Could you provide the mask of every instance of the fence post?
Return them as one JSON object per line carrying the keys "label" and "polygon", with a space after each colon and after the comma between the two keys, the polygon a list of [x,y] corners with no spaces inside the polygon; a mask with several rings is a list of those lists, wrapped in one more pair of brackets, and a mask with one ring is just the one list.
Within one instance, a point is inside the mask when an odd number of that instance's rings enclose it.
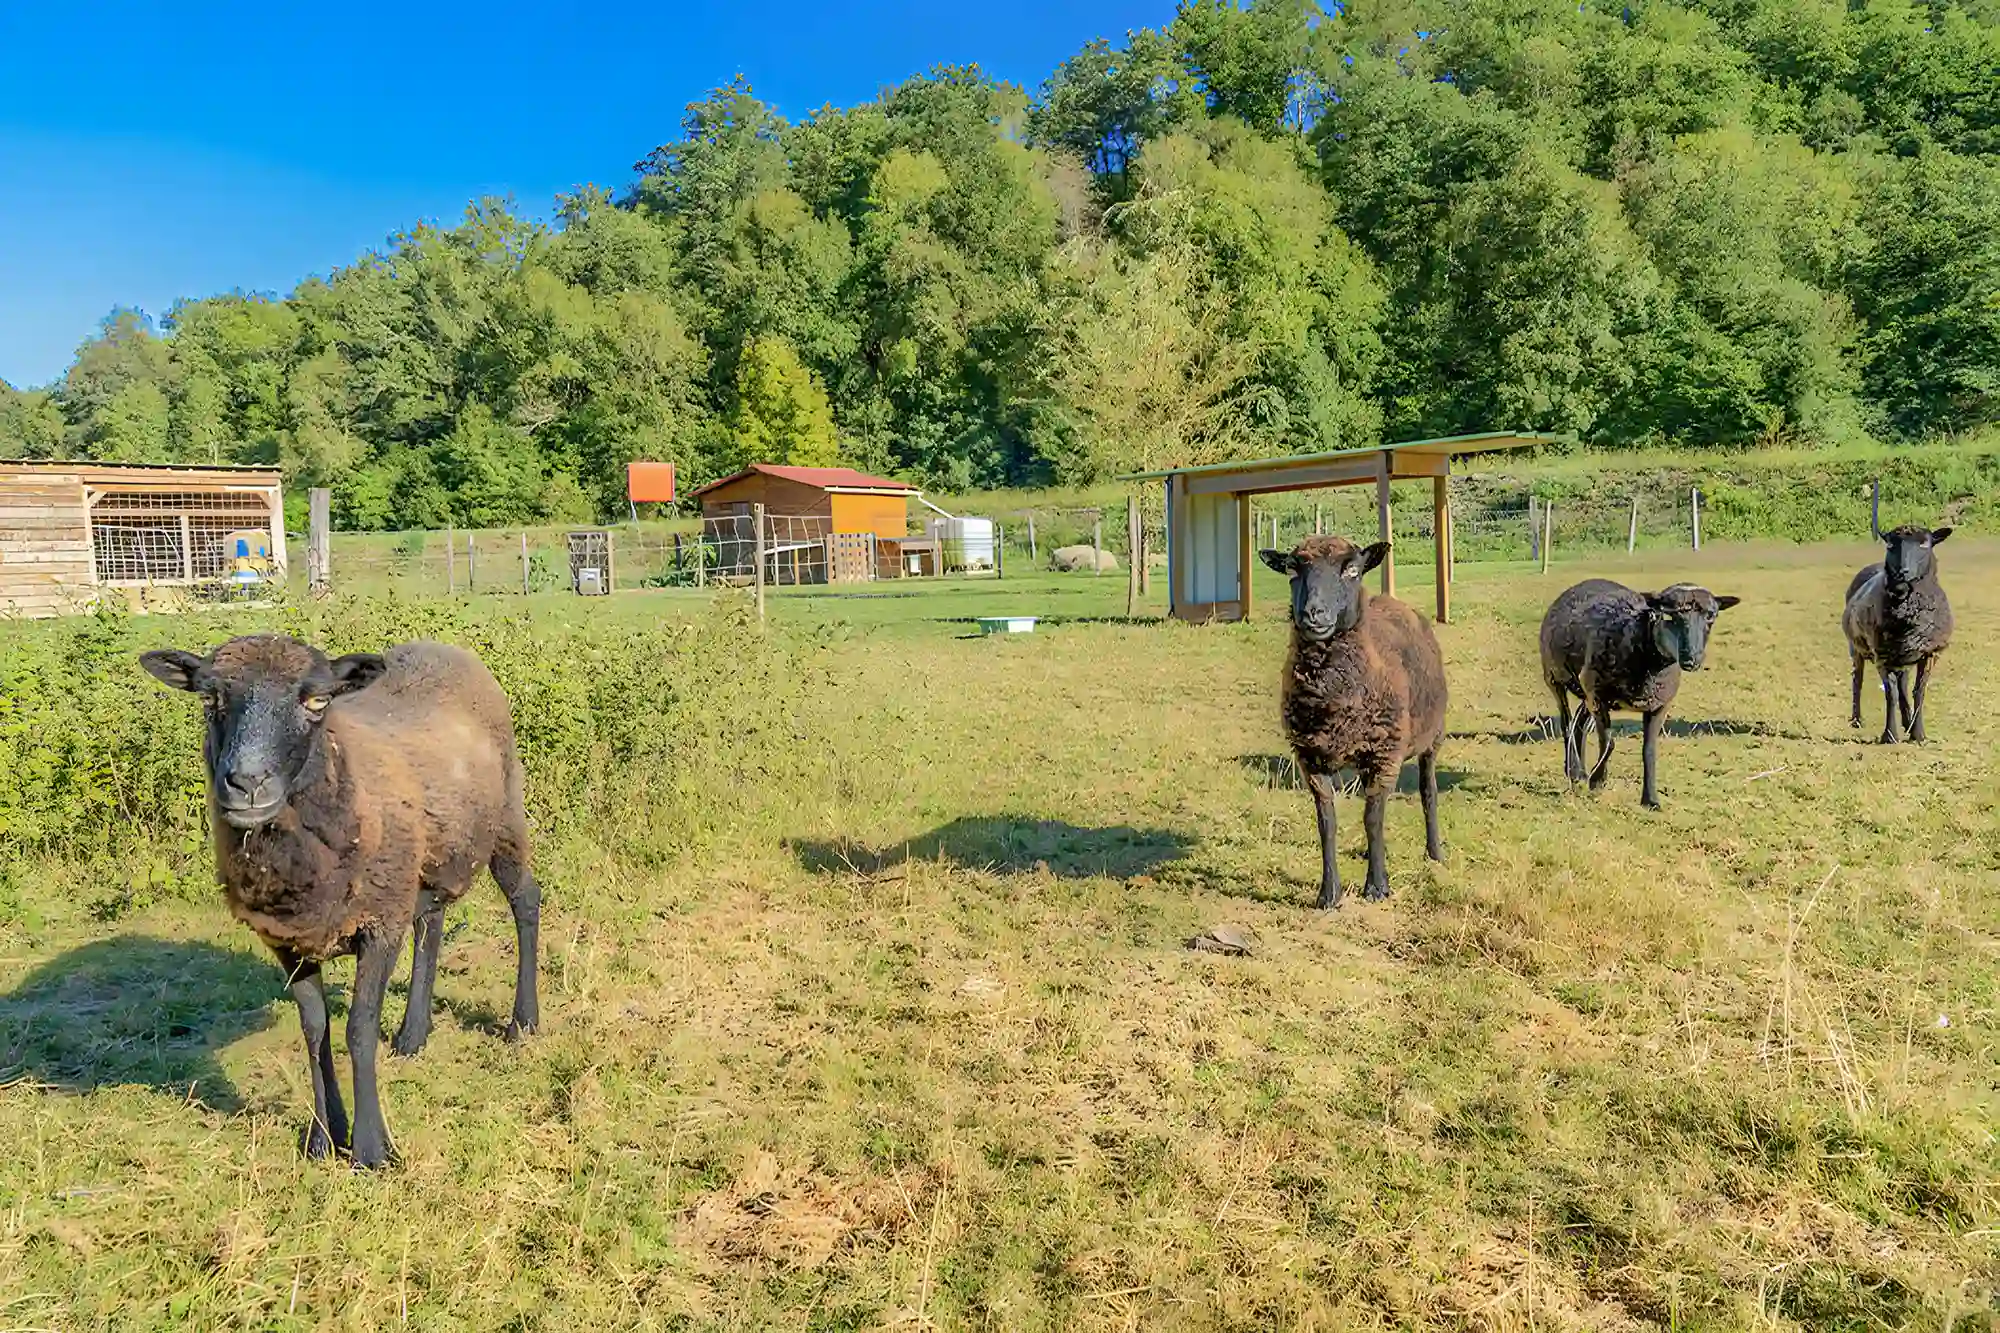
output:
{"label": "fence post", "polygon": [[1323,505],[1318,503],[1314,507],[1314,535],[1324,535],[1325,531]]}
{"label": "fence post", "polygon": [[1699,488],[1691,488],[1690,497],[1691,515],[1692,549],[1698,552],[1701,548],[1700,511]]}
{"label": "fence post", "polygon": [[606,534],[606,578],[605,595],[612,595],[616,590],[617,582],[615,536],[615,531],[607,527]]}
{"label": "fence post", "polygon": [[706,581],[706,545],[707,521],[704,517],[695,546],[695,561],[696,565],[695,584],[698,589],[705,589]]}
{"label": "fence post", "polygon": [[1027,533],[1031,564],[1039,564],[1034,511],[1029,511],[1027,518]]}
{"label": "fence post", "polygon": [[674,535],[674,567],[677,580],[684,575],[684,557],[682,535],[676,531]]}
{"label": "fence post", "polygon": [[308,582],[309,592],[315,596],[324,596],[331,591],[330,557],[330,490],[326,488],[312,488],[309,493],[309,527],[307,553]]}
{"label": "fence post", "polygon": [[525,532],[520,535],[523,592],[524,596],[531,594],[530,571],[530,560],[527,539]]}
{"label": "fence post", "polygon": [[1628,527],[1628,554],[1634,553],[1636,545],[1636,536],[1638,524],[1640,501],[1636,495],[1631,499],[1630,515]]}
{"label": "fence post", "polygon": [[1540,526],[1538,517],[1536,497],[1531,494],[1528,498],[1528,530],[1531,560],[1539,560],[1541,553]]}
{"label": "fence post", "polygon": [[475,534],[472,530],[468,530],[467,537],[467,559],[468,593],[474,592],[476,588],[475,567]]}
{"label": "fence post", "polygon": [[1553,501],[1545,501],[1542,508],[1543,524],[1540,556],[1541,562],[1541,572],[1545,574],[1548,570],[1552,544],[1552,523]]}
{"label": "fence post", "polygon": [[1102,569],[1101,563],[1102,555],[1102,510],[1094,510],[1093,529],[1093,576],[1101,575]]}
{"label": "fence post", "polygon": [[1138,605],[1141,562],[1141,522],[1137,496],[1128,496],[1127,511],[1128,567],[1127,620],[1136,618]]}
{"label": "fence post", "polygon": [[1136,562],[1139,569],[1139,591],[1142,599],[1150,596],[1150,577],[1149,546],[1145,521],[1142,510],[1138,526],[1138,549]]}
{"label": "fence post", "polygon": [[996,579],[1004,579],[1004,559],[1005,537],[1004,527],[996,521],[994,525],[994,563]]}
{"label": "fence post", "polygon": [[756,608],[760,622],[765,617],[765,583],[764,560],[766,547],[765,526],[765,505],[758,503],[752,505],[753,513],[755,573],[754,580]]}
{"label": "fence post", "polygon": [[447,553],[448,595],[455,594],[456,581],[455,576],[456,561],[455,550],[455,527],[448,521],[447,532]]}

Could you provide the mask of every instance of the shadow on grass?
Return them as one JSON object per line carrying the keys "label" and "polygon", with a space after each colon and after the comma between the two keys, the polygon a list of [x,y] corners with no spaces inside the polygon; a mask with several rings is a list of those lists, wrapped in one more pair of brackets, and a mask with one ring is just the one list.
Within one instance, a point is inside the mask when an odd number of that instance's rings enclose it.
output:
{"label": "shadow on grass", "polygon": [[136,1084],[179,1095],[221,1113],[240,1110],[243,1102],[216,1059],[216,1051],[271,1024],[270,1003],[284,992],[283,979],[274,964],[247,953],[207,944],[128,935],[90,943],[49,960],[0,1000],[0,1082],[23,1078],[73,1093],[105,1086]]}
{"label": "shadow on grass", "polygon": [[[1764,722],[1729,719],[1680,719],[1669,715],[1663,733],[1670,738],[1752,736],[1809,742],[1816,737]],[[1559,720],[1552,715],[1532,717],[1526,727],[1515,731],[1473,731],[1448,733],[1448,739],[1488,739],[1512,745],[1550,743],[1560,739]],[[1644,731],[1640,719],[1614,716],[1612,726],[1615,736],[1638,736]],[[1595,722],[1585,716],[1582,735],[1595,735]]]}
{"label": "shadow on grass", "polygon": [[[1237,756],[1237,762],[1254,777],[1272,789],[1303,792],[1308,788],[1294,758],[1288,754],[1259,753]],[[1437,776],[1439,792],[1446,792],[1466,784],[1472,779],[1465,773],[1440,766]],[[1398,776],[1397,791],[1404,794],[1416,794],[1419,788],[1418,770],[1414,762],[1403,766]],[[1336,775],[1341,795],[1357,795],[1360,789],[1358,776],[1350,769],[1344,767]]]}
{"label": "shadow on grass", "polygon": [[788,844],[802,866],[815,874],[844,872],[876,875],[910,860],[942,860],[968,867],[1013,874],[1045,867],[1058,876],[1126,878],[1144,874],[1184,857],[1194,844],[1191,838],[1173,831],[1129,827],[1085,828],[1063,822],[1019,817],[962,817],[918,838],[886,848],[873,849],[840,841],[796,841]]}

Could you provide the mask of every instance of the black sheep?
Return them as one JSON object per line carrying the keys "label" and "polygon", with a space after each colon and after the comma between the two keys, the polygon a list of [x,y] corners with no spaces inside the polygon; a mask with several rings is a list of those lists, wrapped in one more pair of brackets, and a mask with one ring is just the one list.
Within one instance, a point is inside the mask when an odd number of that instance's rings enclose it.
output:
{"label": "black sheep", "polygon": [[376,1052],[383,995],[405,933],[414,930],[415,948],[407,1008],[393,1048],[413,1055],[427,1040],[444,908],[466,892],[482,864],[488,866],[512,907],[519,947],[511,1036],[535,1030],[538,1020],[535,965],[540,895],[530,870],[522,775],[506,698],[488,670],[468,651],[437,643],[416,643],[332,660],[308,645],[274,634],[231,639],[206,658],[176,649],[144,653],[142,666],[162,683],[201,696],[208,721],[204,750],[218,875],[231,911],[276,952],[299,1010],[310,1062],[315,1117],[303,1140],[307,1156],[323,1157],[347,1138],[347,1119],[335,1076],[321,963],[351,952],[358,960],[346,1034],[354,1077],[353,1163],[364,1168],[385,1164],[390,1148],[376,1085]]}
{"label": "black sheep", "polygon": [[[1842,623],[1852,658],[1851,726],[1862,727],[1861,694],[1866,662],[1874,661],[1881,677],[1885,700],[1885,726],[1880,743],[1898,743],[1898,714],[1910,741],[1925,741],[1924,712],[1928,682],[1937,658],[1948,646],[1955,620],[1938,577],[1934,551],[1953,531],[1948,527],[1931,530],[1911,524],[1884,533],[1870,518],[1876,537],[1885,544],[1885,559],[1861,570],[1849,584]],[[1914,700],[1908,676],[1911,667],[1915,670]]]}
{"label": "black sheep", "polygon": [[[1573,782],[1585,780],[1580,731],[1584,716],[1594,719],[1599,735],[1599,754],[1587,777],[1593,791],[1605,783],[1612,746],[1611,717],[1613,709],[1641,712],[1644,726],[1642,806],[1658,809],[1656,774],[1657,741],[1684,670],[1701,670],[1710,631],[1720,612],[1738,604],[1738,597],[1717,595],[1695,585],[1677,584],[1656,594],[1642,594],[1610,580],[1592,579],[1569,588],[1552,603],[1541,626],[1540,640],[1545,682],[1556,700],[1563,735],[1565,776]],[[1570,695],[1582,700],[1582,708],[1572,720]]]}

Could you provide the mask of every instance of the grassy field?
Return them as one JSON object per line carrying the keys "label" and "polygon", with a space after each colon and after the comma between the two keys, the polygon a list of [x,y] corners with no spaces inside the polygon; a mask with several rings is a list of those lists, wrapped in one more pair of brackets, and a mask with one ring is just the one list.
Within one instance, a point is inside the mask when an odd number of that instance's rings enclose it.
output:
{"label": "grassy field", "polygon": [[[544,833],[543,1035],[503,1045],[512,938],[501,896],[485,881],[450,917],[437,1032],[421,1057],[385,1063],[384,1101],[402,1165],[376,1177],[301,1161],[295,1141],[309,1098],[295,1015],[268,960],[207,892],[164,895],[112,912],[72,866],[16,873],[0,944],[0,1328],[1876,1329],[1993,1330],[2000,1278],[2000,848],[1993,753],[2000,740],[2000,543],[1965,537],[1941,552],[1961,627],[1932,694],[1929,746],[1878,749],[1880,691],[1851,732],[1837,598],[1867,547],[1738,548],[1463,571],[1444,644],[1454,696],[1442,777],[1447,863],[1426,864],[1414,796],[1390,808],[1392,901],[1318,914],[1312,809],[1284,757],[1274,698],[1285,633],[1281,584],[1268,575],[1256,623],[1222,628],[1125,621],[1122,576],[944,584],[852,597],[775,593],[768,636],[793,645],[794,694],[781,718],[735,699],[678,790],[607,807],[592,836]],[[1622,739],[1605,792],[1566,791],[1534,655],[1539,610],[1567,582],[1597,572],[1649,586],[1691,576],[1746,600],[1724,617],[1662,753],[1663,813],[1639,809],[1637,736]],[[705,614],[708,596],[660,590],[590,604],[604,632]],[[573,634],[578,600],[542,594],[486,610],[548,627]],[[1189,951],[1188,939],[1221,922],[1254,929],[1262,944],[1246,959]],[[1001,610],[1049,617],[1034,636],[980,640],[966,618]],[[1343,803],[1344,871],[1359,881],[1359,803]],[[719,758],[754,735],[764,759],[727,769]]]}

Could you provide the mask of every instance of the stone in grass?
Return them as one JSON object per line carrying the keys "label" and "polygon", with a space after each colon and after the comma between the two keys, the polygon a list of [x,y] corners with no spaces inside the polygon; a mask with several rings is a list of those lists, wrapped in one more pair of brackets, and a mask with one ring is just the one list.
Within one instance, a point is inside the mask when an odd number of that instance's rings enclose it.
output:
{"label": "stone in grass", "polygon": [[1228,956],[1244,956],[1250,954],[1261,943],[1254,931],[1247,928],[1228,924],[1220,924],[1188,941],[1187,947],[1191,950],[1221,954]]}
{"label": "stone in grass", "polygon": [[1074,545],[1058,548],[1052,552],[1050,559],[1051,567],[1058,572],[1089,572],[1093,567],[1093,555],[1096,568],[1105,571],[1115,571],[1119,566],[1116,556],[1111,551],[1099,551],[1088,545]]}

